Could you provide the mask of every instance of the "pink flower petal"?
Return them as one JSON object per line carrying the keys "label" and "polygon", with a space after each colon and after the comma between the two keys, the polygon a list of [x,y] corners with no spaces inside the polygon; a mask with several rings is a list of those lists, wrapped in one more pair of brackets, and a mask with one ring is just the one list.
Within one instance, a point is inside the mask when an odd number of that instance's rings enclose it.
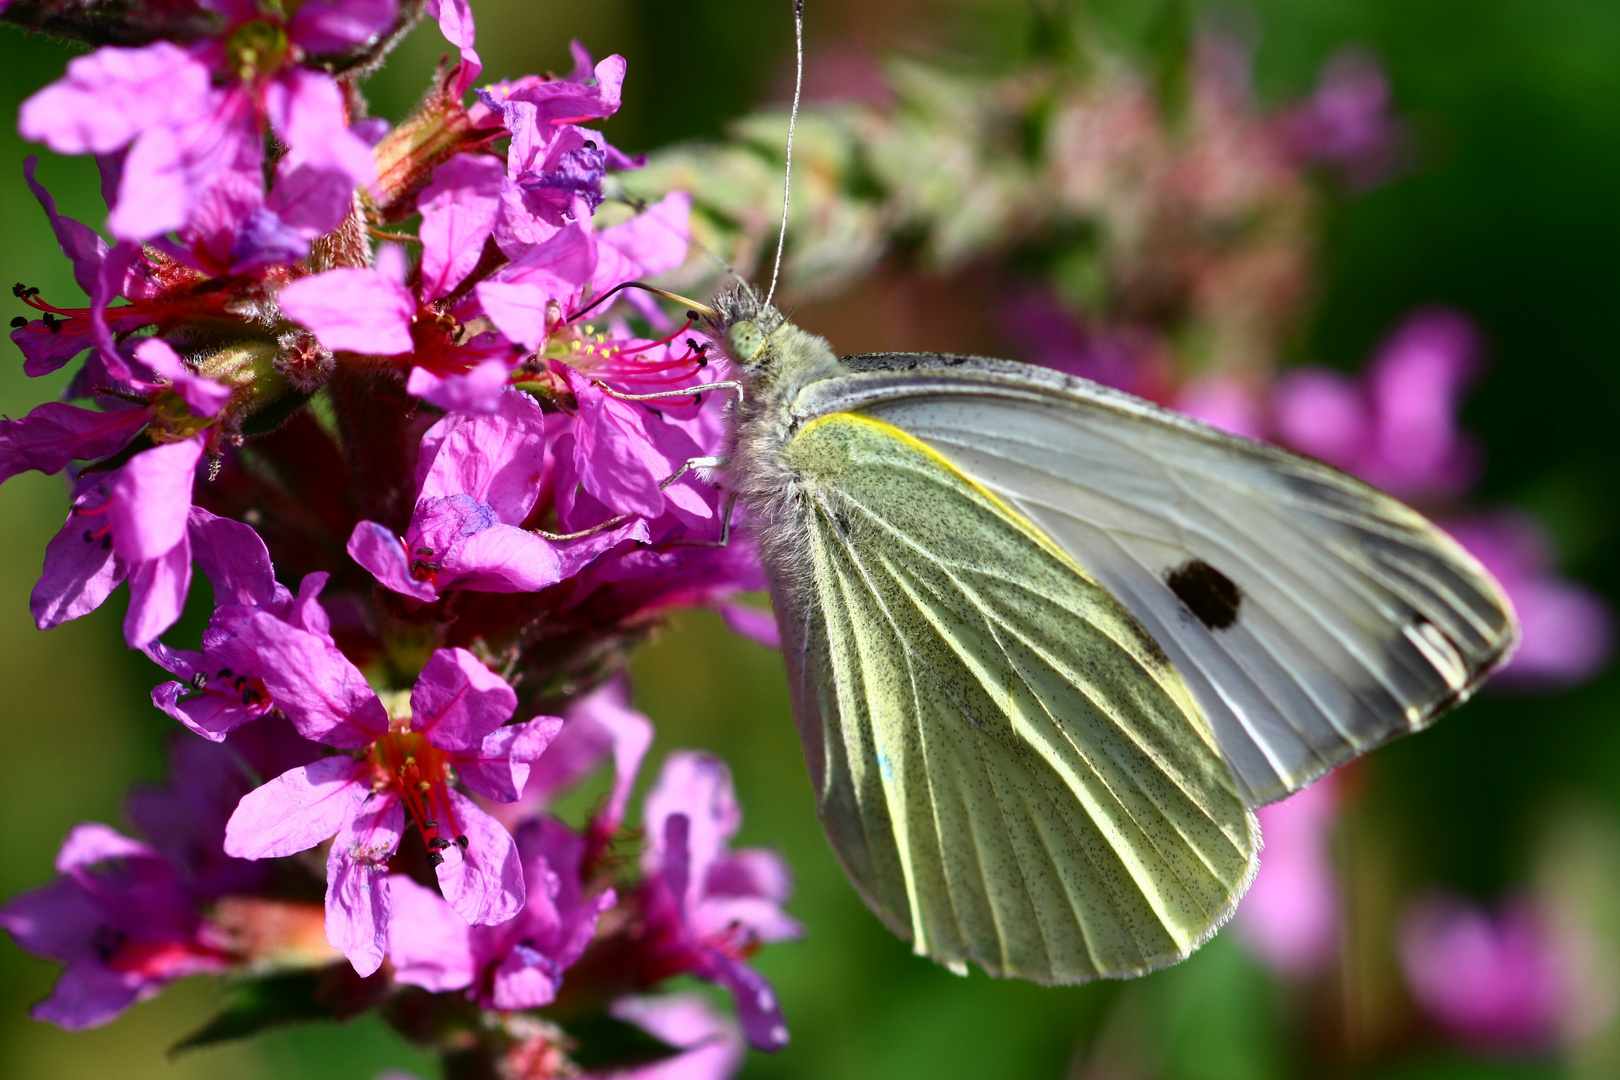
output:
{"label": "pink flower petal", "polygon": [[170,380],[173,389],[182,399],[194,415],[205,418],[215,417],[231,397],[231,389],[192,371],[165,341],[155,337],[146,339],[135,347],[135,356],[160,376]]}
{"label": "pink flower petal", "polygon": [[255,859],[287,856],[313,847],[336,834],[373,795],[365,783],[366,765],[344,755],[322,758],[306,766],[293,768],[244,796],[226,824],[224,852],[236,858]]}
{"label": "pink flower petal", "polygon": [[457,791],[449,790],[447,794],[457,824],[469,841],[466,849],[456,842],[444,851],[445,860],[436,871],[443,895],[455,911],[468,923],[476,925],[496,925],[515,917],[524,906],[526,890],[522,864],[513,838],[498,822]]}
{"label": "pink flower petal", "polygon": [[123,626],[126,641],[132,648],[143,648],[175,623],[183,610],[191,578],[191,555],[189,543],[184,541],[162,555],[136,564],[129,574],[130,600]]}
{"label": "pink flower petal", "polygon": [[111,489],[108,517],[116,553],[132,562],[154,559],[170,552],[184,539],[196,469],[204,449],[199,439],[190,439],[179,442],[163,444],[137,454],[120,469]]}
{"label": "pink flower petal", "polygon": [[404,826],[404,813],[399,799],[391,795],[377,795],[338,832],[330,851],[327,864],[326,927],[329,943],[345,955],[361,977],[372,975],[384,960],[391,909],[391,892],[388,884],[387,861],[398,848]]}
{"label": "pink flower petal", "polygon": [[417,206],[423,217],[418,234],[423,243],[422,270],[422,299],[431,301],[452,291],[478,263],[496,221],[505,170],[496,158],[464,154],[452,158],[434,170],[432,181],[420,194]]}
{"label": "pink flower petal", "polygon": [[533,506],[538,493],[545,456],[545,415],[532,396],[516,390],[499,395],[494,414],[450,423],[441,420],[423,441],[423,454],[432,461],[424,474],[419,467],[419,499],[465,495],[491,506],[499,523],[521,525]]}
{"label": "pink flower petal", "polygon": [[273,701],[304,737],[345,748],[365,747],[388,730],[386,710],[359,670],[331,643],[311,633],[289,625],[271,615],[260,612],[250,622],[264,670],[263,681]]}
{"label": "pink flower petal", "polygon": [[437,598],[438,590],[432,581],[416,581],[410,573],[411,560],[403,541],[384,526],[370,520],[357,523],[347,545],[348,554],[359,564],[372,573],[383,586],[396,592],[430,602]]}
{"label": "pink flower petal", "polygon": [[518,799],[527,781],[531,764],[544,753],[565,722],[559,717],[538,717],[522,724],[503,726],[485,736],[478,747],[457,751],[452,755],[457,775],[465,785],[476,793],[500,802],[513,802]]}
{"label": "pink flower petal", "polygon": [[401,285],[370,269],[339,269],[293,281],[280,293],[279,302],[287,316],[312,330],[321,344],[332,350],[383,356],[406,354],[413,350],[410,328],[417,304],[409,292]]}
{"label": "pink flower petal", "polygon": [[459,990],[471,985],[477,974],[477,965],[471,949],[469,927],[438,894],[403,875],[395,874],[388,878],[393,916],[389,926],[388,953],[396,981],[436,992]]}
{"label": "pink flower petal", "polygon": [[33,470],[48,474],[60,472],[75,460],[94,460],[114,453],[123,447],[148,421],[150,412],[142,408],[124,408],[109,412],[90,410],[60,402],[45,402],[32,410],[20,420],[0,420],[0,483],[24,471]]}
{"label": "pink flower petal", "polygon": [[60,154],[105,154],[123,147],[147,128],[193,115],[202,108],[210,92],[212,72],[182,47],[161,41],[141,48],[104,47],[68,62],[66,76],[29,97],[20,108],[19,131],[26,140],[41,141]]}
{"label": "pink flower petal", "polygon": [[412,726],[436,746],[449,750],[465,750],[475,746],[512,716],[517,704],[516,694],[506,682],[464,648],[436,650],[420,674],[411,695]]}

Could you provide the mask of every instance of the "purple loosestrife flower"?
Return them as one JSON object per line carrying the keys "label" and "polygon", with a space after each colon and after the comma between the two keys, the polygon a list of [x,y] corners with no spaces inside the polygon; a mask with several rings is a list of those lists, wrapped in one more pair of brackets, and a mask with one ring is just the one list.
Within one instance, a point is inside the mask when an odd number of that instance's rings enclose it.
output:
{"label": "purple loosestrife flower", "polygon": [[[67,74],[23,103],[19,124],[21,134],[65,154],[124,155],[108,226],[121,240],[146,240],[190,225],[198,215],[225,207],[238,221],[258,212],[273,214],[287,228],[311,237],[334,228],[349,211],[351,192],[374,179],[369,143],[348,128],[343,92],[331,76],[302,66],[303,60],[346,52],[365,44],[390,27],[396,18],[395,0],[326,0],[302,4],[290,17],[273,13],[251,0],[207,0],[201,5],[222,17],[219,35],[185,47],[164,41],[137,48],[107,46],[69,63]],[[263,194],[264,142],[267,127],[290,149],[276,167],[276,182],[267,203]]]}
{"label": "purple loosestrife flower", "polygon": [[392,716],[353,664],[326,640],[261,612],[250,622],[270,697],[304,737],[364,755],[337,755],[290,770],[244,797],[227,825],[225,851],[236,857],[257,859],[295,854],[336,835],[327,862],[327,936],[363,976],[376,971],[384,958],[391,903],[383,875],[401,839],[407,810],[420,832],[449,905],[468,923],[503,923],[523,908],[525,890],[521,864],[512,836],[451,784],[456,780],[485,797],[508,802],[518,798],[531,763],[550,741],[563,721],[549,716],[505,727],[518,702],[512,688],[464,649],[437,650],[420,674],[407,702],[394,694]]}
{"label": "purple loosestrife flower", "polygon": [[577,126],[582,122],[604,119],[618,112],[627,62],[616,53],[597,64],[577,40],[571,44],[576,69],[563,79],[543,79],[533,76],[497,84],[479,91],[480,102],[500,118],[510,137],[507,160],[507,182],[502,193],[502,219],[496,234],[502,250],[515,260],[528,247],[543,240],[569,220],[590,216],[603,202],[602,182],[607,170],[635,167],[641,163],[612,148],[599,133]]}
{"label": "purple loosestrife flower", "polygon": [[326,349],[392,358],[410,371],[407,390],[443,408],[485,412],[492,408],[518,358],[518,350],[497,332],[472,332],[468,326],[484,314],[475,294],[457,295],[457,287],[478,264],[493,225],[501,180],[500,164],[491,158],[463,154],[439,166],[421,197],[423,254],[414,289],[408,286],[404,260],[395,247],[384,247],[374,268],[341,268],[293,281],[280,293],[279,302],[286,316],[309,328]]}
{"label": "purple loosestrife flower", "polygon": [[156,642],[147,648],[148,656],[178,678],[151,691],[154,705],[198,734],[217,743],[239,725],[268,714],[274,706],[262,681],[263,667],[250,621],[262,611],[330,642],[330,622],[317,597],[330,575],[318,571],[305,576],[296,597],[275,581],[268,550],[251,526],[192,508],[190,530],[194,555],[212,584],[217,606],[203,635],[201,651],[175,650]]}
{"label": "purple loosestrife flower", "polygon": [[202,921],[175,865],[154,849],[100,824],[82,824],[69,833],[56,859],[59,876],[51,885],[16,897],[0,909],[0,923],[26,951],[61,960],[66,966],[51,995],[32,1009],[33,1017],[75,1030],[103,1025],[135,1002],[154,996],[168,981],[195,973],[223,971],[233,958],[208,941]]}
{"label": "purple loosestrife flower", "polygon": [[1383,346],[1360,381],[1329,371],[1308,368],[1285,375],[1274,392],[1275,421],[1280,441],[1408,499],[1458,494],[1474,484],[1482,464],[1479,449],[1457,428],[1456,415],[1462,393],[1479,371],[1478,334],[1465,315],[1445,309],[1430,309],[1410,317]]}
{"label": "purple loosestrife flower", "polygon": [[1335,778],[1331,775],[1285,800],[1257,809],[1265,844],[1260,871],[1233,920],[1241,940],[1264,962],[1277,972],[1294,977],[1314,974],[1332,963],[1337,953],[1340,935],[1340,901],[1330,846],[1332,830],[1337,818],[1339,795]]}
{"label": "purple loosestrife flower", "polygon": [[526,393],[509,389],[499,394],[494,412],[487,416],[447,415],[424,435],[418,459],[418,496],[410,525],[403,539],[375,521],[358,522],[348,544],[349,554],[390,590],[428,602],[450,589],[519,593],[536,591],[561,580],[562,566],[554,545],[521,527],[539,496],[545,453],[545,420],[539,405]]}
{"label": "purple loosestrife flower", "polygon": [[183,607],[191,580],[191,552],[187,526],[193,480],[204,449],[195,439],[161,445],[138,454],[115,472],[81,476],[66,525],[47,545],[43,572],[31,595],[31,610],[40,629],[48,629],[97,609],[119,583],[130,580],[130,600],[124,623],[125,640],[134,648],[144,647],[175,622]]}
{"label": "purple loosestrife flower", "polygon": [[1509,903],[1493,914],[1451,896],[1431,895],[1413,902],[1402,915],[1398,948],[1407,985],[1420,1008],[1449,1035],[1474,1048],[1497,1051],[1546,1050],[1555,1036],[1565,1006],[1563,980],[1552,944],[1537,912],[1525,903]]}
{"label": "purple loosestrife flower", "polygon": [[691,752],[671,753],[646,799],[643,812],[647,841],[642,857],[646,964],[667,976],[685,971],[729,988],[749,1043],[771,1051],[787,1045],[788,1034],[774,990],[744,960],[761,944],[798,938],[803,929],[779,907],[792,890],[789,871],[778,855],[763,849],[725,850],[740,825],[741,815],[726,765],[712,756]]}
{"label": "purple loosestrife flower", "polygon": [[612,889],[587,897],[582,894],[581,870],[588,842],[553,818],[526,821],[515,833],[527,886],[525,906],[514,918],[498,925],[467,926],[438,895],[400,874],[390,878],[393,908],[388,954],[398,981],[438,992],[466,989],[483,1007],[504,1010],[537,1008],[553,1003],[568,968],[578,960],[594,936],[598,917],[616,902]]}
{"label": "purple loosestrife flower", "polygon": [[1597,675],[1606,665],[1612,653],[1615,629],[1613,612],[1600,596],[1556,574],[1549,539],[1537,521],[1522,513],[1499,510],[1448,523],[1447,528],[1501,583],[1518,615],[1522,642],[1492,684],[1505,689],[1553,689],[1578,685]]}

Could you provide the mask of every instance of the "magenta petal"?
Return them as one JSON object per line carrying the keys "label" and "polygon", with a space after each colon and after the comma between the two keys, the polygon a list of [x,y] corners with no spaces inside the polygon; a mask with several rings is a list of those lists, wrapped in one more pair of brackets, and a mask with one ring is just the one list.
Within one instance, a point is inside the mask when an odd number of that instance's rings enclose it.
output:
{"label": "magenta petal", "polygon": [[231,397],[231,389],[199,375],[188,368],[176,352],[161,338],[152,337],[143,340],[135,348],[135,356],[160,376],[170,380],[173,389],[196,416],[206,418],[215,416]]}
{"label": "magenta petal", "polygon": [[40,630],[49,629],[95,610],[128,574],[128,564],[115,555],[108,538],[85,540],[84,519],[70,514],[62,530],[47,544],[42,574],[31,595],[30,610]]}
{"label": "magenta petal", "polygon": [[388,721],[384,707],[359,670],[331,643],[306,631],[297,629],[268,614],[260,613],[249,624],[257,639],[265,686],[274,702],[304,737],[347,749],[366,746],[387,731]]}
{"label": "magenta petal", "polygon": [[256,531],[248,525],[193,506],[189,514],[189,532],[193,554],[212,586],[216,605],[240,604],[269,607],[280,598],[268,549]]}
{"label": "magenta petal", "polygon": [[347,545],[348,554],[360,565],[372,573],[383,586],[396,592],[430,602],[437,598],[438,590],[431,581],[416,581],[410,571],[411,561],[402,540],[385,527],[375,522],[361,521],[356,525]]}
{"label": "magenta petal", "polygon": [[204,449],[199,439],[187,440],[159,445],[135,455],[119,471],[112,485],[107,517],[117,555],[131,562],[155,559],[173,550],[184,539],[196,469]]}
{"label": "magenta petal", "polygon": [[488,734],[477,748],[457,751],[452,756],[457,775],[466,786],[476,793],[500,802],[515,802],[524,789],[532,763],[542,755],[561,729],[565,721],[557,717],[539,717],[522,724],[503,726]]}
{"label": "magenta petal", "polygon": [[86,1030],[109,1022],[152,988],[143,979],[125,975],[98,964],[72,964],[63,971],[50,996],[37,1004],[30,1011],[31,1018],[54,1024],[68,1031]]}
{"label": "magenta petal", "polygon": [[529,350],[537,350],[543,347],[547,338],[547,302],[554,295],[540,285],[524,282],[508,282],[487,279],[474,287],[477,299],[487,315],[505,337],[522,345]]}
{"label": "magenta petal", "polygon": [[404,287],[372,269],[339,269],[292,282],[280,293],[279,302],[287,316],[312,330],[321,344],[335,351],[347,351],[370,355],[399,355],[413,351],[410,329],[417,302]]}
{"label": "magenta petal", "polygon": [[531,946],[519,943],[503,959],[493,972],[491,1002],[496,1009],[508,1011],[543,1007],[554,1002],[561,981],[561,974],[556,963],[547,956]]}
{"label": "magenta petal", "polygon": [[715,953],[713,977],[731,991],[738,1016],[748,1042],[758,1049],[775,1052],[788,1044],[789,1036],[776,995],[765,978],[741,961]]}
{"label": "magenta petal", "polygon": [[288,37],[308,54],[318,55],[342,52],[365,43],[389,29],[397,15],[397,0],[304,0],[288,23]]}
{"label": "magenta petal", "polygon": [[196,693],[192,684],[173,681],[156,686],[151,693],[153,705],[197,734],[214,742],[222,742],[233,729],[243,723],[255,718],[255,714],[241,706],[239,700],[209,693]]}
{"label": "magenta petal", "polygon": [[326,928],[329,943],[345,955],[361,977],[372,975],[381,965],[387,943],[391,906],[386,862],[398,848],[404,826],[404,813],[399,799],[391,795],[376,795],[336,834],[327,863]]}
{"label": "magenta petal", "polygon": [[371,147],[349,129],[343,92],[331,76],[300,67],[286,69],[264,88],[264,102],[272,127],[288,146],[294,159],[301,164],[327,168],[345,176],[356,186],[368,186],[376,179]]}
{"label": "magenta petal", "polygon": [[326,571],[316,571],[308,574],[301,580],[298,591],[286,619],[289,624],[322,637],[330,636],[330,618],[318,599],[330,576]]}
{"label": "magenta petal", "polygon": [[718,608],[725,623],[733,632],[773,649],[781,649],[780,630],[772,611],[739,603],[721,603]]}
{"label": "magenta petal", "polygon": [[[690,194],[675,191],[630,220],[603,230],[598,237],[599,264],[593,278],[593,287],[598,293],[628,280],[660,274],[676,268],[685,260],[689,245]],[[608,272],[609,251],[617,256],[612,274]]]}
{"label": "magenta petal", "polygon": [[481,59],[474,48],[475,24],[468,0],[427,0],[426,13],[437,20],[441,32],[446,40],[459,47],[461,62],[452,91],[459,98],[476,80],[482,69]]}
{"label": "magenta petal", "polygon": [[293,768],[244,796],[226,824],[224,851],[233,857],[251,859],[287,856],[311,848],[336,834],[371,799],[393,797],[373,795],[364,782],[366,765],[344,755],[322,758],[306,766]]}
{"label": "magenta petal", "polygon": [[20,420],[0,420],[0,483],[24,471],[34,470],[49,474],[57,473],[76,460],[94,460],[111,454],[122,448],[148,421],[151,412],[143,408],[124,408],[109,412],[100,412],[59,402],[47,402],[36,407]]}
{"label": "magenta petal", "polygon": [[445,860],[436,871],[443,895],[453,909],[471,925],[495,925],[513,918],[522,910],[526,895],[524,874],[515,841],[501,824],[457,791],[449,790],[447,794],[456,822],[468,840],[466,848],[455,842],[444,851]]}
{"label": "magenta petal", "polygon": [[184,606],[191,578],[191,555],[189,543],[183,542],[161,556],[136,564],[129,575],[130,599],[123,626],[126,641],[132,648],[141,648],[153,641],[178,620]]}
{"label": "magenta petal", "polygon": [[520,525],[532,508],[539,489],[545,454],[545,423],[543,411],[533,397],[519,390],[501,394],[492,415],[449,424],[441,420],[423,441],[423,454],[432,446],[431,463],[424,473],[419,469],[419,498],[467,495],[492,507],[497,521],[510,525]]}
{"label": "magenta petal", "polygon": [[497,356],[481,361],[467,372],[442,376],[422,367],[413,368],[407,382],[407,392],[449,412],[488,413],[495,409],[506,386],[514,364]]}
{"label": "magenta petal", "polygon": [[423,734],[434,745],[446,750],[463,750],[480,744],[485,736],[505,723],[516,709],[517,695],[506,682],[464,648],[436,650],[421,672],[411,694],[412,727]]}
{"label": "magenta petal", "polygon": [[25,100],[19,114],[19,132],[28,140],[41,141],[60,154],[108,153],[125,145],[146,128],[194,113],[208,94],[213,73],[184,49],[166,41],[140,48],[104,47],[68,62],[66,75]]}
{"label": "magenta petal", "polygon": [[479,261],[496,220],[505,170],[496,158],[463,154],[450,159],[435,170],[430,184],[420,193],[417,206],[423,217],[418,234],[423,244],[421,289],[424,300],[433,300],[448,293],[469,274]]}
{"label": "magenta petal", "polygon": [[463,588],[492,592],[534,592],[556,583],[562,579],[560,559],[550,542],[532,533],[507,525],[496,525],[467,538],[457,553],[457,585]]}
{"label": "magenta petal", "polygon": [[161,859],[157,851],[146,844],[132,839],[101,823],[90,822],[75,826],[64,840],[55,860],[55,868],[60,874],[109,859],[137,857]]}
{"label": "magenta petal", "polygon": [[392,911],[388,937],[388,953],[396,981],[436,992],[459,990],[471,985],[478,972],[470,941],[470,928],[437,893],[400,874],[388,877]]}

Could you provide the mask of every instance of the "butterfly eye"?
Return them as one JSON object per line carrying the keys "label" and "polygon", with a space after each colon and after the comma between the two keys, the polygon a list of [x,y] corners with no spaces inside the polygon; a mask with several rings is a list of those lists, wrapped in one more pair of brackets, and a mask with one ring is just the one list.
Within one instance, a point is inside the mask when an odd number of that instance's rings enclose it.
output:
{"label": "butterfly eye", "polygon": [[740,321],[733,324],[727,332],[727,351],[737,363],[748,364],[755,360],[763,350],[765,343],[765,335],[755,323],[748,321]]}

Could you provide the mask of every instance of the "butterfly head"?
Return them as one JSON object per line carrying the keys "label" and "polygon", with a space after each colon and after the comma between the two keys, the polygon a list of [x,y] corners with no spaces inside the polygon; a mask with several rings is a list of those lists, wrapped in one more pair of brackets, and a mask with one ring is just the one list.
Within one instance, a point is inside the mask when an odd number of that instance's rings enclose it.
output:
{"label": "butterfly head", "polygon": [[711,333],[722,342],[731,359],[744,368],[751,369],[761,365],[768,356],[771,339],[788,322],[777,309],[762,301],[754,290],[744,283],[717,296],[713,304],[713,316],[708,320]]}

